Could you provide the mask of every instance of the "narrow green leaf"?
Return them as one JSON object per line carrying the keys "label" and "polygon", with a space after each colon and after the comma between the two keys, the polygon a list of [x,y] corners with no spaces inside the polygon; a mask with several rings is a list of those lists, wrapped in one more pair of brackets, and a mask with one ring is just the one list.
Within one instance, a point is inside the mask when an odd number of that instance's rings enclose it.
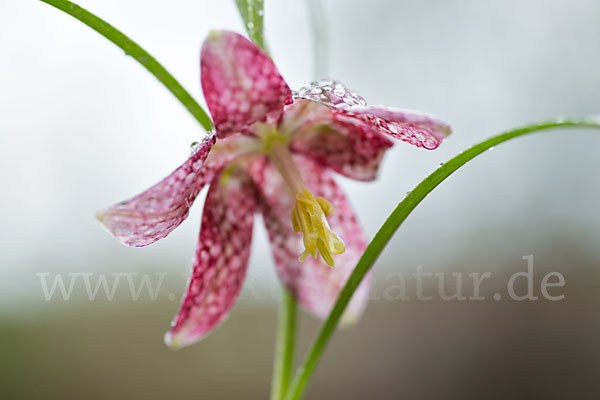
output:
{"label": "narrow green leaf", "polygon": [[207,131],[212,129],[212,123],[208,115],[196,101],[164,67],[153,57],[141,47],[127,36],[105,21],[79,6],[67,0],[39,0],[61,10],[82,22],[102,35],[125,51],[125,53],[135,59],[159,80],[186,108],[202,126]]}
{"label": "narrow green leaf", "polygon": [[454,172],[474,158],[501,143],[514,138],[534,132],[556,128],[591,128],[600,129],[600,119],[566,120],[562,119],[553,121],[534,124],[506,132],[486,140],[459,154],[444,164],[418,184],[398,205],[384,223],[366,249],[339,295],[333,308],[314,341],[303,363],[298,370],[287,394],[285,400],[297,400],[301,398],[308,383],[341,317],[353,294],[365,276],[396,231],[408,216],[427,195]]}
{"label": "narrow green leaf", "polygon": [[266,51],[267,51],[264,39],[263,29],[264,29],[263,21],[264,15],[264,0],[235,0],[238,9],[250,38],[261,48]]}

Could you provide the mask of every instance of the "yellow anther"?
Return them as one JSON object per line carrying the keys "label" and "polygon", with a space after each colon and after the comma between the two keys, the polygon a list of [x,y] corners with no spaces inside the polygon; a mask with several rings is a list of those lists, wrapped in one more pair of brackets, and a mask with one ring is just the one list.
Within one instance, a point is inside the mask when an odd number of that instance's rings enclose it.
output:
{"label": "yellow anther", "polygon": [[305,250],[299,257],[299,261],[303,261],[311,254],[316,260],[319,253],[329,266],[334,266],[334,261],[333,254],[342,254],[345,250],[345,245],[341,238],[332,232],[327,221],[326,216],[333,213],[334,209],[331,203],[322,197],[313,197],[309,190],[304,190],[296,194],[296,203],[292,210],[291,214],[294,231],[302,233]]}
{"label": "yellow anther", "polygon": [[325,215],[326,216],[328,216],[334,212],[334,208],[330,202],[322,197],[316,197],[316,199]]}
{"label": "yellow anther", "polygon": [[294,231],[302,233],[305,250],[299,256],[299,261],[303,261],[310,255],[316,260],[319,254],[328,265],[334,266],[333,254],[342,254],[345,250],[345,245],[341,238],[332,232],[327,221],[326,217],[334,212],[334,208],[330,202],[321,197],[315,197],[307,190],[287,144],[287,138],[282,135],[278,135],[274,127],[267,124],[258,125],[259,136],[263,139],[263,151],[268,154],[271,161],[280,173],[289,190],[295,197],[295,204],[291,211],[291,218]]}

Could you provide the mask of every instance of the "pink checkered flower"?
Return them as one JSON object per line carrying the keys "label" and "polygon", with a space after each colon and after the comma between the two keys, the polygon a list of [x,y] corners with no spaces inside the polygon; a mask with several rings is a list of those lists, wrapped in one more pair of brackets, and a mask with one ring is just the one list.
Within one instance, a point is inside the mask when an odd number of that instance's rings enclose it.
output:
{"label": "pink checkered flower", "polygon": [[[255,212],[261,212],[267,229],[278,276],[304,307],[319,317],[327,316],[345,282],[366,246],[366,240],[348,201],[330,174],[330,170],[351,178],[363,181],[373,180],[385,151],[392,146],[393,137],[427,149],[435,149],[451,131],[447,125],[426,114],[367,105],[364,99],[337,81],[323,80],[293,93],[267,54],[241,35],[226,31],[211,32],[203,46],[201,57],[201,80],[206,101],[215,125],[215,131],[202,142],[190,158],[166,178],[139,195],[100,211],[98,217],[111,234],[124,244],[137,247],[145,246],[165,237],[187,218],[191,205],[203,187],[209,185],[192,273],[179,311],[166,338],[167,343],[175,347],[191,344],[203,337],[225,318],[237,298],[246,274]],[[356,319],[365,307],[369,286],[367,278],[356,292],[344,317],[346,321]]]}

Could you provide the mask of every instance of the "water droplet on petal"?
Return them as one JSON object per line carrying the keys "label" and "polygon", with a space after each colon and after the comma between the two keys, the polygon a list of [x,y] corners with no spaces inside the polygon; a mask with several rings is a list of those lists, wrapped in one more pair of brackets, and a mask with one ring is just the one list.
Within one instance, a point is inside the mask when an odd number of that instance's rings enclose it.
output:
{"label": "water droplet on petal", "polygon": [[205,143],[212,140],[216,134],[216,133],[213,129],[212,131],[208,131],[206,136],[200,141],[195,141],[190,144],[190,148],[192,156],[195,153],[203,146],[201,145]]}
{"label": "water droplet on petal", "polygon": [[323,79],[317,82],[313,82],[307,87],[303,87],[293,94],[295,98],[302,98],[318,102],[329,106],[333,106],[341,108],[346,108],[354,106],[365,106],[367,103],[363,97],[347,88],[344,84],[338,81],[329,79]]}

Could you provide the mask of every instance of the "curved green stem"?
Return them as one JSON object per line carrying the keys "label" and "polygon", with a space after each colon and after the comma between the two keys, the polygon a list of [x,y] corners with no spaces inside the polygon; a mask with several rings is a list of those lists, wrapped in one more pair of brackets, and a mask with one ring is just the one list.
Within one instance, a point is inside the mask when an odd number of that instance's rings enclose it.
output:
{"label": "curved green stem", "polygon": [[87,25],[105,37],[118,46],[142,65],[151,73],[181,102],[200,124],[207,131],[212,129],[212,123],[209,117],[199,104],[159,62],[130,38],[105,21],[79,6],[67,0],[40,0],[61,10]]}
{"label": "curved green stem", "polygon": [[294,354],[296,323],[296,311],[297,309],[295,297],[285,288],[283,290],[281,304],[277,335],[277,344],[275,352],[275,358],[271,394],[271,400],[283,400],[288,388],[292,371],[294,359]]}
{"label": "curved green stem", "polygon": [[286,396],[285,400],[295,400],[300,399],[313,372],[345,309],[353,294],[384,248],[399,227],[416,206],[435,188],[455,171],[472,159],[494,146],[513,138],[538,131],[561,127],[588,128],[600,128],[600,119],[582,120],[559,120],[540,123],[527,126],[506,132],[486,140],[459,154],[444,164],[426,178],[411,191],[398,205],[381,227],[366,249],[342,290],[332,310],[313,343],[302,365],[299,369]]}

